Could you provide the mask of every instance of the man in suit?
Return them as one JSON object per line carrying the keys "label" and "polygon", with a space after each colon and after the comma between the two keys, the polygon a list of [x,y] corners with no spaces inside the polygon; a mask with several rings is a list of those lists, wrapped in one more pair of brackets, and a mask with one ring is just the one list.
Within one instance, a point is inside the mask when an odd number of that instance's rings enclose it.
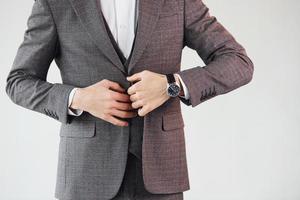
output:
{"label": "man in suit", "polygon": [[[14,103],[34,111],[45,114],[61,123],[59,151],[55,197],[62,200],[154,199],[161,200],[183,199],[183,192],[190,188],[187,169],[183,121],[180,102],[188,106],[194,107],[214,97],[231,91],[250,82],[253,74],[253,64],[245,50],[223,26],[210,14],[206,5],[200,0],[138,0],[118,1],[96,0],[36,0],[28,21],[28,28],[25,33],[23,42],[19,48],[11,70],[7,78],[6,92]],[[206,65],[202,67],[198,66],[180,71],[182,49],[186,46],[195,49]],[[51,83],[46,80],[48,69],[54,59],[62,76],[62,83]]]}

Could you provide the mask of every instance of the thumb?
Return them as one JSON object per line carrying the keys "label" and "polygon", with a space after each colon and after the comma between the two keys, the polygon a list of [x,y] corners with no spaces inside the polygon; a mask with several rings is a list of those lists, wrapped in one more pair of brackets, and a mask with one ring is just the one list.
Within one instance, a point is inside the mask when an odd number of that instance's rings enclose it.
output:
{"label": "thumb", "polygon": [[132,81],[130,82],[141,80],[141,74],[140,73],[136,73],[132,75],[127,77],[126,79],[129,81]]}

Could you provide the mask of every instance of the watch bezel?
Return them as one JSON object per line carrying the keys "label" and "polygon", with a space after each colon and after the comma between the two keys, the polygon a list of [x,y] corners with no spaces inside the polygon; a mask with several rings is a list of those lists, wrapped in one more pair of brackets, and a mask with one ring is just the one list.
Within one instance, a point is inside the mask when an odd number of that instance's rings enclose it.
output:
{"label": "watch bezel", "polygon": [[[166,88],[168,96],[173,97],[177,97],[180,93],[180,86],[175,82],[171,83],[168,83],[167,90]],[[173,92],[175,92],[172,88],[173,87],[177,87],[178,89],[175,94],[170,93],[170,89],[172,89]]]}

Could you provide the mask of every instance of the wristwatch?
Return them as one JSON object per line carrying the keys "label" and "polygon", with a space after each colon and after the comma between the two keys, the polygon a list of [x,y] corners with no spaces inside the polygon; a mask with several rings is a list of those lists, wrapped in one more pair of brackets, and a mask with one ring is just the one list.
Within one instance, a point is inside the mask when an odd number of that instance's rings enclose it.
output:
{"label": "wristwatch", "polygon": [[167,94],[171,97],[175,97],[179,95],[181,87],[180,89],[180,87],[176,82],[174,75],[175,74],[166,74],[167,79],[168,83],[167,87],[166,91],[167,89]]}

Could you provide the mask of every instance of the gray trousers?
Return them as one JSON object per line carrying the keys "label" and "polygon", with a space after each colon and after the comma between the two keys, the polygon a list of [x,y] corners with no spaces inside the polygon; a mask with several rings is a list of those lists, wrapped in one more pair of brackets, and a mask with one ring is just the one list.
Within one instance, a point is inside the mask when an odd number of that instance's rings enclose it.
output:
{"label": "gray trousers", "polygon": [[183,200],[183,192],[176,193],[170,194],[152,194],[145,190],[144,185],[142,173],[142,161],[135,156],[134,154],[128,153],[128,158],[124,177],[121,185],[119,190],[117,194],[112,200]]}

